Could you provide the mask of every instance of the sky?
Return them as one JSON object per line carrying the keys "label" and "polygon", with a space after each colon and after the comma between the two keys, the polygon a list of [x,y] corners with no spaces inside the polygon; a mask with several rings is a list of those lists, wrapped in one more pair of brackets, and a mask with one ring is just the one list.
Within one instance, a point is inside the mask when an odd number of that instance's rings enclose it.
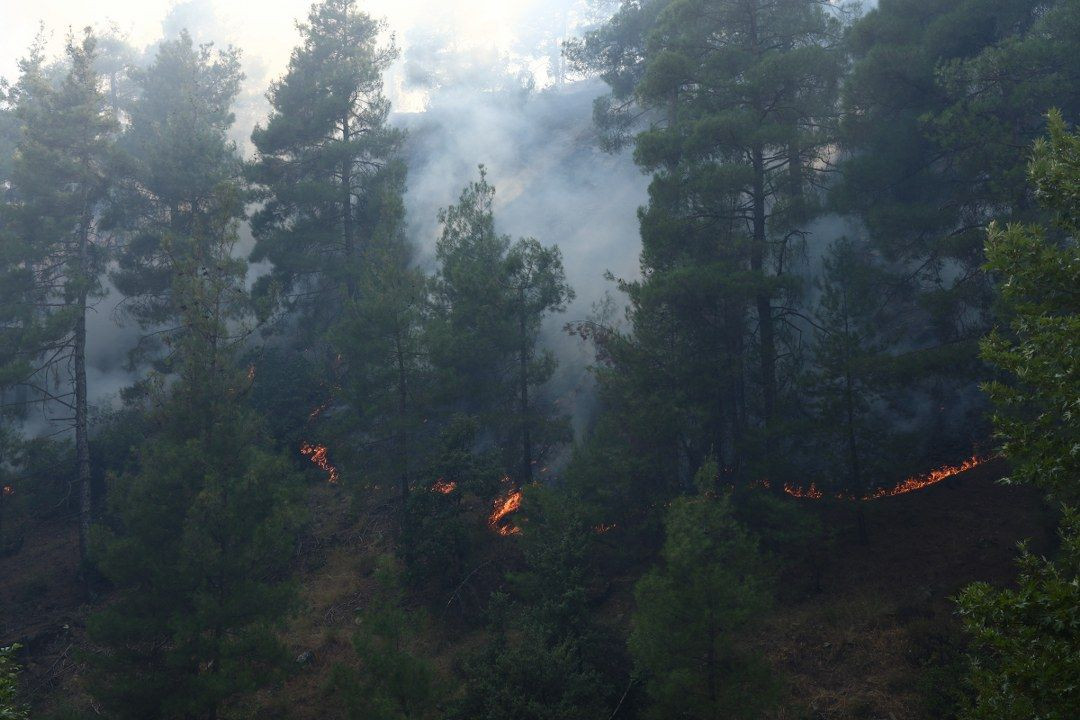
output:
{"label": "sky", "polygon": [[[163,31],[193,25],[214,31],[201,33],[189,26],[198,41],[212,40],[219,45],[231,44],[241,48],[246,59],[245,68],[253,82],[263,82],[281,76],[298,36],[294,23],[305,17],[312,2],[305,0],[0,0],[0,76],[13,81],[17,73],[17,59],[25,53],[43,23],[48,34],[50,54],[58,54],[68,30],[91,26],[105,28],[113,24],[135,47],[146,47],[161,37]],[[540,31],[548,32],[561,25],[570,27],[589,4],[589,0],[362,0],[358,5],[372,16],[385,19],[399,46],[406,50],[418,36],[436,33],[452,38],[455,51],[483,56],[515,55],[522,41],[532,42]],[[409,94],[400,86],[389,88],[400,109],[418,110],[423,98]]]}

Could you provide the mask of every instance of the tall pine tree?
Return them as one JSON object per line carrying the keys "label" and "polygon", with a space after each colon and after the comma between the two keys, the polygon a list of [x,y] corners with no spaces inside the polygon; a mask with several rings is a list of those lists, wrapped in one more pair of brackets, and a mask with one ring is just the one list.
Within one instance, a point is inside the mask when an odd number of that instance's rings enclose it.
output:
{"label": "tall pine tree", "polygon": [[[226,209],[195,230],[189,250],[172,255],[171,312],[184,328],[177,336],[171,368],[176,374],[176,383],[153,382],[157,410],[151,417],[155,431],[137,451],[131,469],[111,482],[107,523],[100,528],[95,547],[100,569],[116,588],[116,599],[90,619],[89,632],[101,651],[92,656],[91,692],[105,706],[121,718],[196,718],[215,720],[240,695],[269,683],[285,656],[274,629],[291,606],[293,594],[287,575],[299,517],[295,501],[300,484],[290,459],[274,452],[257,416],[245,406],[243,397],[253,379],[237,367],[236,352],[247,336],[249,303],[243,288],[246,263],[235,258],[236,228],[229,198],[216,198],[215,205]],[[216,192],[237,192],[227,187]]]}
{"label": "tall pine tree", "polygon": [[7,311],[16,314],[18,330],[5,339],[16,343],[20,361],[18,382],[29,386],[38,396],[69,411],[74,433],[80,515],[80,556],[86,561],[92,510],[88,391],[86,370],[87,314],[104,293],[102,282],[109,256],[109,237],[101,232],[100,217],[112,180],[112,148],[115,125],[94,68],[96,40],[88,29],[80,42],[70,36],[66,49],[66,72],[55,84],[46,74],[40,53],[34,52],[22,65],[22,76],[15,91],[15,112],[22,130],[11,173],[10,201],[6,210],[5,229],[14,241],[3,250],[5,272],[14,273],[16,296],[8,298]]}

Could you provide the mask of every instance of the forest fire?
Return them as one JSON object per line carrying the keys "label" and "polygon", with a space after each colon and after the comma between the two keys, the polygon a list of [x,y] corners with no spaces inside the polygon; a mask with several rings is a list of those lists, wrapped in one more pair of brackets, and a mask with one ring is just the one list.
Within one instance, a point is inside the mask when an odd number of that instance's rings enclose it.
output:
{"label": "forest fire", "polygon": [[522,500],[522,494],[520,490],[514,490],[494,500],[493,510],[489,518],[489,526],[499,534],[503,536],[507,536],[520,534],[521,529],[511,523],[505,522],[506,518],[520,508]]}
{"label": "forest fire", "polygon": [[456,482],[451,481],[447,481],[443,478],[439,478],[431,487],[431,491],[439,494],[448,495],[452,493],[457,487]]}
{"label": "forest fire", "polygon": [[[837,494],[835,499],[868,501],[901,495],[927,488],[983,464],[993,458],[975,455],[957,465],[946,466],[923,474],[910,477],[891,488],[882,488],[864,496],[858,497]],[[789,495],[795,498],[817,500],[824,498],[825,494],[812,483],[809,488],[800,488],[789,484],[784,486],[784,491]]]}
{"label": "forest fire", "polygon": [[327,478],[328,482],[336,484],[340,479],[339,471],[330,461],[328,455],[328,448],[324,445],[314,445],[306,442],[301,445],[300,450],[301,454],[308,457],[312,463],[327,473]]}

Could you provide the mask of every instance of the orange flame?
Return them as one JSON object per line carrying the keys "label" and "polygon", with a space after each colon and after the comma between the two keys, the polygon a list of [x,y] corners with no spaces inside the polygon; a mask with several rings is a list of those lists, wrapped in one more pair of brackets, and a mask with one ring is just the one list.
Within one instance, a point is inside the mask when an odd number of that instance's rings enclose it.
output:
{"label": "orange flame", "polygon": [[328,474],[327,480],[331,483],[337,483],[340,479],[340,475],[338,470],[330,461],[328,455],[328,448],[324,445],[313,445],[306,442],[301,445],[300,451],[302,455],[309,457],[311,462]]}
{"label": "orange flame", "polygon": [[[870,501],[885,497],[897,496],[927,488],[983,464],[993,458],[974,455],[958,465],[946,466],[923,474],[910,477],[891,488],[882,488],[861,497],[847,496],[840,494],[836,495],[836,499]],[[823,498],[824,494],[812,483],[809,488],[800,488],[789,484],[784,486],[784,491],[789,495],[796,498],[817,500]]]}
{"label": "orange flame", "polygon": [[14,495],[14,490],[13,486],[9,485],[5,485],[2,489],[2,494],[6,496]]}
{"label": "orange flame", "polygon": [[456,482],[452,481],[447,481],[443,478],[440,477],[431,488],[432,491],[440,494],[447,495],[453,492],[457,486]]}
{"label": "orange flame", "polygon": [[334,398],[330,398],[312,410],[309,414],[309,422],[316,419],[329,407]]}
{"label": "orange flame", "polygon": [[615,524],[602,524],[595,525],[593,529],[596,534],[605,534],[616,528]]}
{"label": "orange flame", "polygon": [[522,493],[518,490],[514,490],[503,496],[495,499],[492,512],[489,518],[489,526],[499,534],[503,536],[507,536],[520,534],[521,530],[512,524],[504,521],[509,515],[519,510],[522,500]]}

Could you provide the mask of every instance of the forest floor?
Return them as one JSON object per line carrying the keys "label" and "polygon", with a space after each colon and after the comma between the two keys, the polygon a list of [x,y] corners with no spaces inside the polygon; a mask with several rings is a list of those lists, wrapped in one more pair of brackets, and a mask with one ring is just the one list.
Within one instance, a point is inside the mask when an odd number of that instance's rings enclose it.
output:
{"label": "forest floor", "polygon": [[[962,644],[951,598],[965,584],[978,579],[1005,586],[1015,575],[1016,542],[1027,537],[1035,550],[1046,549],[1051,539],[1038,493],[1026,488],[1005,487],[993,482],[1005,472],[1002,463],[988,463],[933,487],[905,495],[864,503],[870,540],[858,543],[854,502],[811,501],[826,531],[819,548],[782,572],[778,604],[760,624],[745,631],[742,644],[764,655],[782,680],[784,708],[772,720],[918,720],[945,717],[955,693]],[[347,511],[348,502],[339,487],[315,486],[310,497],[313,524],[297,552],[296,565],[301,581],[300,611],[283,636],[299,665],[285,688],[254,699],[263,717],[336,718],[328,691],[333,665],[352,659],[351,638],[356,612],[374,590],[374,558],[386,547],[393,529],[389,508],[365,514],[365,522],[358,525]],[[20,642],[24,687],[40,713],[66,703],[89,710],[74,649],[85,641],[85,618],[90,610],[75,580],[75,525],[45,523],[28,531],[21,550],[0,560],[0,646]],[[445,668],[483,637],[451,621],[428,631],[424,650]],[[602,609],[615,625],[625,625],[630,613],[632,577]],[[500,548],[514,541],[501,538],[491,544],[486,583],[497,582]]]}

